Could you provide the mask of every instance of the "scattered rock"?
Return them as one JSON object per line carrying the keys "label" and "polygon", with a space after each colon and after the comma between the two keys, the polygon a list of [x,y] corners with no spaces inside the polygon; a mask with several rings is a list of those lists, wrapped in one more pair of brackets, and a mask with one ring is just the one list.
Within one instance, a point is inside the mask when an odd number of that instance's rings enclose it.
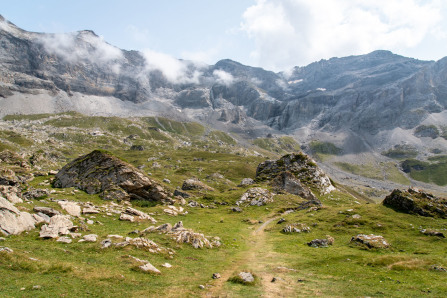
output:
{"label": "scattered rock", "polygon": [[96,242],[97,240],[98,235],[94,234],[91,234],[83,236],[83,240],[82,238],[79,242]]}
{"label": "scattered rock", "polygon": [[198,202],[194,201],[190,200],[192,201],[189,201],[188,206],[190,207],[194,207],[192,208],[196,207],[199,207],[200,205]]}
{"label": "scattered rock", "polygon": [[127,221],[134,222],[135,219],[134,216],[123,213],[121,213],[119,219],[119,220],[123,221]]}
{"label": "scattered rock", "polygon": [[360,235],[354,236],[351,239],[351,243],[354,243],[361,246],[369,248],[376,248],[380,249],[385,248],[389,248],[390,244],[385,240],[383,236],[370,234],[371,235],[358,234]]}
{"label": "scattered rock", "polygon": [[154,218],[149,215],[148,214],[136,209],[129,207],[122,213],[125,214],[138,217],[138,219],[143,220],[148,220],[152,222],[152,223],[156,223],[157,222]]}
{"label": "scattered rock", "polygon": [[0,237],[0,241],[5,241],[6,239],[4,237]]}
{"label": "scattered rock", "polygon": [[296,223],[292,224],[289,224],[284,227],[282,231],[282,232],[287,233],[308,233],[312,230],[308,226],[302,223]]}
{"label": "scattered rock", "polygon": [[154,266],[148,262],[146,264],[139,266],[140,269],[145,272],[153,273],[157,274],[161,274],[161,272]]}
{"label": "scattered rock", "polygon": [[171,268],[172,266],[172,265],[168,263],[165,263],[160,266],[167,268]]}
{"label": "scattered rock", "polygon": [[421,233],[429,236],[435,236],[443,238],[445,238],[445,235],[441,232],[431,229],[424,229],[420,230]]}
{"label": "scattered rock", "polygon": [[72,239],[71,238],[66,236],[61,236],[63,237],[60,237],[55,241],[64,243],[68,244],[72,243]]}
{"label": "scattered rock", "polygon": [[240,212],[244,211],[239,207],[233,207],[229,209],[231,210],[231,211],[240,213]]}
{"label": "scattered rock", "polygon": [[218,273],[213,273],[212,278],[213,279],[217,279],[221,278],[221,275]]}
{"label": "scattered rock", "polygon": [[38,200],[47,197],[50,193],[50,191],[46,189],[42,189],[30,188],[28,191],[23,193],[22,196],[24,199],[31,200],[36,199]]}
{"label": "scattered rock", "polygon": [[207,185],[196,178],[191,178],[184,181],[182,186],[182,190],[198,190],[211,191],[215,191],[215,189]]}
{"label": "scattered rock", "polygon": [[447,269],[441,266],[435,265],[434,265],[430,268],[432,271],[447,272]]}
{"label": "scattered rock", "polygon": [[20,191],[16,186],[0,185],[0,196],[4,197],[5,199],[14,204],[21,203],[24,201],[20,198],[21,194]]}
{"label": "scattered rock", "polygon": [[97,208],[93,206],[88,206],[90,207],[86,207],[82,209],[82,214],[98,214],[100,212]]}
{"label": "scattered rock", "polygon": [[191,244],[195,248],[202,248],[206,247],[208,248],[219,247],[221,244],[220,240],[217,236],[212,240],[210,240],[203,234],[192,231],[194,230],[184,228],[181,220],[172,227],[169,223],[162,225],[158,227],[150,227],[144,230],[145,233],[156,232],[164,233],[169,235],[178,243],[187,243]]}
{"label": "scattered rock", "polygon": [[40,290],[42,287],[39,285],[35,285],[31,288],[34,290]]}
{"label": "scattered rock", "polygon": [[81,208],[76,202],[70,201],[64,201],[60,200],[62,201],[58,201],[58,203],[61,207],[63,209],[69,214],[73,216],[78,217],[81,215]]}
{"label": "scattered rock", "polygon": [[431,194],[412,188],[410,188],[406,191],[402,191],[397,189],[393,190],[391,194],[386,197],[383,202],[383,205],[394,209],[403,212],[413,214],[418,214],[422,216],[431,217],[436,217],[447,218],[447,199],[441,198],[436,197]]}
{"label": "scattered rock", "polygon": [[56,187],[75,187],[85,191],[90,194],[95,194],[99,193],[105,196],[107,191],[112,190],[119,190],[123,193],[127,194],[126,199],[148,200],[150,201],[163,202],[169,199],[169,193],[164,190],[160,185],[146,176],[133,166],[108,153],[98,150],[96,150],[86,155],[78,158],[66,165],[59,171],[55,177],[53,185]]}
{"label": "scattered rock", "polygon": [[5,252],[9,253],[13,253],[13,250],[7,247],[0,246],[0,252],[4,251]]}
{"label": "scattered rock", "polygon": [[246,191],[236,203],[238,206],[243,204],[246,205],[257,206],[261,206],[271,202],[273,202],[273,194],[268,191],[268,190],[261,188],[257,187],[255,188],[251,188]]}
{"label": "scattered rock", "polygon": [[110,247],[112,244],[112,240],[110,239],[106,239],[102,241],[101,242],[101,248],[104,248],[102,249]]}
{"label": "scattered rock", "polygon": [[244,178],[238,186],[239,187],[249,186],[254,184],[256,182],[253,179],[249,178]]}
{"label": "scattered rock", "polygon": [[[163,182],[166,183],[170,184],[171,182],[169,179],[165,178],[164,177]],[[174,195],[175,195],[175,194],[174,193]]]}
{"label": "scattered rock", "polygon": [[328,247],[329,245],[328,239],[315,239],[306,244],[308,245],[308,246],[317,248]]}
{"label": "scattered rock", "polygon": [[286,221],[284,218],[282,218],[276,223],[279,224],[280,224]]}
{"label": "scattered rock", "polygon": [[175,196],[179,196],[183,198],[187,198],[191,197],[191,195],[185,192],[181,191],[177,189],[175,190],[173,195]]}
{"label": "scattered rock", "polygon": [[52,208],[48,207],[39,207],[37,206],[32,209],[37,213],[44,213],[42,214],[49,216],[47,217],[52,217],[56,215],[60,215],[62,214],[58,211]]}
{"label": "scattered rock", "polygon": [[241,280],[242,283],[247,284],[253,284],[255,280],[253,274],[249,272],[240,272],[238,276]]}
{"label": "scattered rock", "polygon": [[56,215],[52,217],[51,216],[50,222],[48,225],[44,225],[41,227],[40,236],[42,238],[56,238],[60,235],[67,235],[70,231],[71,228],[73,228],[73,224],[70,219],[71,218],[67,215]]}
{"label": "scattered rock", "polygon": [[0,196],[0,231],[4,236],[12,235],[16,235],[22,232],[31,230],[35,228],[36,221],[33,216],[29,213],[20,211],[10,202],[4,198]]}
{"label": "scattered rock", "polygon": [[201,289],[205,289],[205,286],[203,285],[199,285],[200,290]]}
{"label": "scattered rock", "polygon": [[351,216],[353,217],[351,218],[355,219],[359,219],[362,217],[358,214],[355,214]]}

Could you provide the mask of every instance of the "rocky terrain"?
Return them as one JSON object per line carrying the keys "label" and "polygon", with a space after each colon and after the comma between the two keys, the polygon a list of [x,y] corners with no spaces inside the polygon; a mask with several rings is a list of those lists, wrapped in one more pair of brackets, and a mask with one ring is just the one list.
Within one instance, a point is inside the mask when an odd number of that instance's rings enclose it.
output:
{"label": "rocky terrain", "polygon": [[[129,118],[88,116],[71,112],[62,114],[8,115],[0,123],[0,276],[4,276],[1,291],[6,296],[34,295],[43,296],[69,296],[102,295],[105,291],[110,296],[257,296],[294,295],[355,296],[394,295],[397,291],[411,297],[429,292],[444,297],[447,261],[445,257],[445,199],[429,192],[401,186],[394,191],[383,189],[372,198],[363,187],[353,187],[335,178],[320,167],[318,162],[299,150],[299,146],[293,139],[279,135],[242,143],[233,135],[191,122],[180,122],[160,117]],[[318,158],[323,158],[334,148],[324,144],[325,151],[314,145]]]}
{"label": "rocky terrain", "polygon": [[151,58],[150,53],[119,50],[90,31],[60,34],[26,32],[0,17],[0,176],[0,292],[4,297],[31,296],[106,296],[227,297],[322,296],[356,297],[446,295],[447,259],[445,253],[447,159],[445,105],[445,59],[436,62],[414,60],[383,51],[357,56],[324,60],[286,72],[275,73],[224,59],[211,66],[173,59],[176,71],[170,72]]}

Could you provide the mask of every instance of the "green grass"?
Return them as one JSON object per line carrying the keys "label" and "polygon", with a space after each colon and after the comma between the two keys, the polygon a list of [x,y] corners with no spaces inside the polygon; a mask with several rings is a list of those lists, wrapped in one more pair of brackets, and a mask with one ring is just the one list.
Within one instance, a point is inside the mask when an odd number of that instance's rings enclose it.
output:
{"label": "green grass", "polygon": [[417,150],[414,148],[410,146],[406,145],[397,145],[393,147],[393,148],[386,151],[382,152],[382,155],[395,159],[402,160],[402,159],[415,158],[418,154]]}
{"label": "green grass", "polygon": [[404,171],[409,174],[411,178],[428,183],[434,183],[441,186],[447,185],[447,161],[444,155],[443,157],[436,158],[438,157],[433,157],[428,161],[423,161],[412,159],[408,159],[402,162],[401,165]]}
{"label": "green grass", "polygon": [[336,146],[332,143],[328,142],[317,141],[313,140],[315,141],[311,141],[309,145],[310,147],[311,152],[314,154],[334,155],[339,155],[342,153],[342,149]]}
{"label": "green grass", "polygon": [[397,165],[391,162],[385,163],[380,163],[376,165],[372,164],[353,164],[341,162],[336,162],[335,165],[341,169],[347,172],[373,179],[380,180],[387,180],[406,185],[410,185],[410,182],[400,171],[397,167]]}
{"label": "green grass", "polygon": [[[220,236],[223,246],[212,249],[195,249],[187,244],[178,244],[165,234],[152,233],[145,236],[161,246],[176,250],[173,258],[166,254],[152,254],[144,250],[131,247],[101,249],[99,243],[110,234],[135,237],[130,232],[147,228],[151,222],[124,222],[118,220],[119,214],[82,215],[96,223],[90,225],[80,218],[73,219],[74,224],[86,228],[81,234],[98,234],[98,243],[80,243],[75,239],[70,245],[38,238],[38,229],[16,236],[7,237],[0,245],[10,247],[15,253],[0,253],[1,297],[105,296],[116,297],[193,297],[204,296],[215,289],[211,296],[248,297],[259,297],[266,294],[266,287],[278,287],[279,293],[285,296],[361,297],[396,296],[417,297],[427,295],[442,297],[447,295],[444,272],[429,270],[434,265],[446,267],[445,240],[421,234],[418,227],[443,231],[447,223],[447,219],[427,218],[401,213],[377,204],[363,194],[340,184],[337,191],[319,197],[324,205],[322,209],[296,211],[285,215],[280,213],[297,207],[304,200],[296,196],[286,194],[274,195],[274,202],[264,206],[244,207],[242,214],[229,210],[247,189],[235,186],[244,178],[254,178],[258,164],[266,158],[253,155],[245,148],[239,148],[232,137],[222,132],[212,131],[205,137],[205,128],[198,124],[177,122],[161,118],[142,118],[130,119],[91,117],[70,113],[44,123],[65,129],[50,136],[50,142],[32,144],[27,153],[37,168],[20,168],[16,165],[2,165],[5,170],[11,168],[24,175],[41,169],[58,169],[72,159],[97,149],[103,149],[139,168],[169,191],[181,186],[185,179],[195,177],[217,190],[212,192],[191,191],[192,199],[212,208],[193,208],[185,206],[188,215],[168,216],[163,211],[166,206],[135,202],[133,207],[151,214],[158,221],[157,225],[182,221],[185,227],[209,236]],[[72,189],[53,189],[50,182],[54,176],[38,176],[23,186],[25,191],[30,187],[56,190],[45,199],[17,204],[18,209],[32,211],[33,206],[48,206],[64,212],[55,200],[65,199],[92,203],[97,206],[109,203],[94,195]],[[387,179],[405,184],[409,182],[399,171],[394,162],[358,165],[343,163],[336,164],[348,171],[382,180]],[[299,150],[298,145],[293,138],[281,137],[254,140],[269,155]],[[391,248],[385,250],[363,249],[350,243],[350,238],[360,233],[383,235],[391,244]],[[161,275],[146,274],[134,269],[136,264],[128,255],[146,260],[162,271]],[[241,271],[250,271],[258,277],[253,287],[227,281]],[[327,235],[335,237],[335,245],[322,249],[307,247],[307,242]],[[311,227],[311,233],[281,233],[284,225],[299,222]],[[132,134],[140,136],[131,142],[145,146],[145,151],[132,151],[122,140]],[[447,162],[447,156],[437,156],[429,159],[428,164],[441,164]],[[253,234],[262,223],[274,218],[262,234]],[[103,130],[104,136],[92,136],[88,133],[95,129]],[[228,274],[221,280],[212,280],[212,273]],[[268,182],[260,182],[253,186],[269,188]],[[287,221],[282,224],[275,223],[281,216]],[[273,283],[269,282],[273,276],[283,279]],[[165,262],[172,264],[172,268],[160,267]],[[213,177],[214,172],[223,175],[223,179]],[[152,168],[154,162],[160,163],[161,168]],[[8,145],[19,147],[17,143],[8,141]],[[354,213],[361,215],[359,219],[353,218]],[[207,289],[201,290],[198,285],[205,285]],[[166,177],[172,182],[161,182]]]}
{"label": "green grass", "polygon": [[261,148],[270,152],[274,152],[279,154],[283,154],[300,151],[299,145],[294,138],[287,136],[276,138],[260,138],[253,140],[253,144]]}

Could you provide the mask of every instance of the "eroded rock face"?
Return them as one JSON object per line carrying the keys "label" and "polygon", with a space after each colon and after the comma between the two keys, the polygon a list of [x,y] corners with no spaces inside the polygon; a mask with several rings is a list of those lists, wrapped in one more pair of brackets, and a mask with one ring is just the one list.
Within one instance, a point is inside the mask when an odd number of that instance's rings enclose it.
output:
{"label": "eroded rock face", "polygon": [[75,187],[85,191],[90,194],[100,193],[107,198],[111,191],[115,192],[120,189],[122,199],[141,200],[147,200],[160,202],[169,201],[169,193],[154,181],[146,176],[133,166],[106,152],[96,150],[86,155],[80,157],[65,166],[56,174],[54,182],[54,187]]}
{"label": "eroded rock face", "polygon": [[256,173],[256,181],[270,181],[276,190],[289,192],[289,193],[298,195],[308,200],[316,201],[317,200],[309,188],[312,187],[319,190],[320,194],[325,194],[329,193],[335,189],[329,178],[317,165],[310,157],[302,153],[293,153],[284,156],[277,160],[268,160],[259,164]]}
{"label": "eroded rock face", "polygon": [[4,198],[0,196],[0,232],[6,236],[11,235],[16,235],[21,233],[35,228],[36,221],[34,217],[30,213],[24,212],[19,211],[13,204]]}
{"label": "eroded rock face", "polygon": [[416,214],[423,216],[430,217],[436,217],[447,218],[447,199],[440,198],[436,197],[431,194],[411,188],[406,191],[402,191],[397,189],[393,190],[391,194],[386,197],[383,202],[383,205],[405,213]]}

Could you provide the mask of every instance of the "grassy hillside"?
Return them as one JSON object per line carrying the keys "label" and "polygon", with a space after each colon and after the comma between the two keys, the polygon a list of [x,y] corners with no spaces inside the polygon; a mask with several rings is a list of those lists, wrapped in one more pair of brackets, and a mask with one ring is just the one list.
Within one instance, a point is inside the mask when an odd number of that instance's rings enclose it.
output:
{"label": "grassy hillside", "polygon": [[[272,203],[262,206],[242,206],[242,213],[230,210],[249,187],[260,187],[273,190],[268,182],[242,187],[237,186],[243,178],[254,178],[258,164],[267,159],[277,158],[278,154],[298,150],[298,144],[292,139],[285,137],[253,140],[256,146],[248,148],[239,146],[235,138],[223,132],[213,131],[196,123],[183,123],[160,118],[144,118],[128,119],[84,116],[70,113],[61,115],[9,116],[1,126],[0,138],[3,146],[21,154],[16,161],[1,162],[2,171],[12,170],[21,175],[32,173],[36,176],[23,186],[23,190],[48,189],[49,194],[16,205],[21,211],[31,211],[36,206],[51,207],[65,214],[56,201],[63,199],[85,204],[89,202],[102,210],[97,214],[86,214],[72,219],[81,235],[97,234],[98,242],[79,242],[80,237],[69,244],[39,238],[39,229],[3,238],[0,247],[9,247],[13,252],[0,251],[1,297],[52,297],[56,296],[75,297],[91,296],[96,297],[237,297],[313,296],[334,297],[416,297],[425,296],[442,297],[447,295],[446,274],[441,268],[447,268],[446,238],[423,235],[419,229],[432,229],[444,232],[447,220],[400,213],[376,203],[340,184],[335,192],[323,195],[314,192],[324,206],[298,210],[304,200],[298,196],[282,193],[274,195]],[[119,212],[105,211],[128,207],[124,202],[111,202],[72,188],[53,188],[50,183],[54,177],[48,171],[57,170],[75,157],[88,153],[94,149],[104,149],[135,166],[171,192],[180,187],[185,179],[196,177],[216,191],[188,191],[193,197],[186,199],[198,202],[199,207],[183,206],[187,214],[171,216],[165,212],[166,206],[140,203],[133,206],[157,219],[155,226],[182,221],[184,226],[212,238],[219,237],[222,243],[221,247],[196,249],[186,243],[177,243],[168,235],[160,233],[140,234],[152,223],[142,220],[132,222],[119,220]],[[135,238],[141,236],[152,240],[161,247],[174,250],[173,256],[165,252],[155,253],[134,246],[101,248],[100,242],[112,234]],[[380,179],[402,179],[394,163],[384,163],[378,172],[373,167],[339,164],[343,169]],[[386,249],[370,249],[350,243],[351,237],[360,234],[382,235],[392,246]],[[142,273],[133,257],[148,261],[161,271],[161,275]],[[249,271],[255,275],[255,285],[244,285],[233,281],[240,271]],[[328,235],[334,239],[333,245],[325,248],[310,247],[306,244],[315,239],[324,239]],[[286,233],[282,231],[287,224],[302,224],[311,230],[307,233]],[[432,163],[444,163],[444,157],[437,157]],[[212,273],[219,273],[221,278],[213,280]],[[171,268],[162,267],[164,263],[172,264]]]}

